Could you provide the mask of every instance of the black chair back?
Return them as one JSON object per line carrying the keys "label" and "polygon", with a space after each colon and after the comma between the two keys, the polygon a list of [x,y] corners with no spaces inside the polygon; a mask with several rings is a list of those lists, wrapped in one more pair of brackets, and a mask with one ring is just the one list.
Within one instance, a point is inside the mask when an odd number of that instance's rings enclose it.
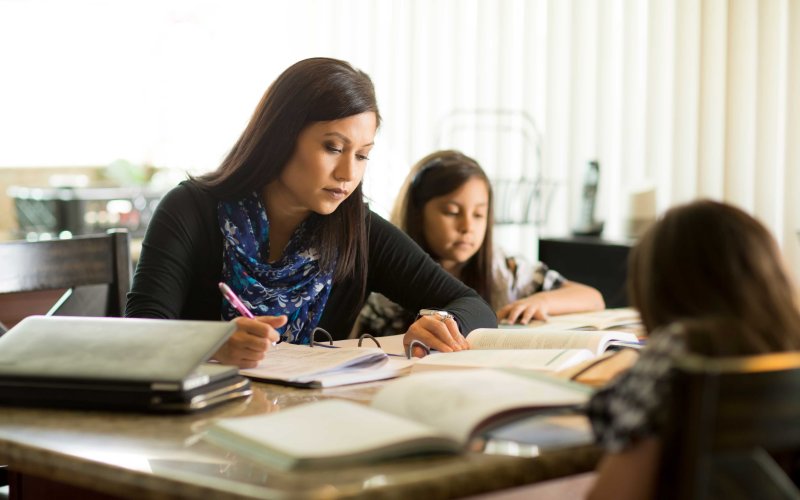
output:
{"label": "black chair back", "polygon": [[[124,313],[127,293],[130,287],[132,272],[128,230],[124,229],[111,229],[105,234],[35,242],[15,241],[0,243],[0,295],[16,293],[66,289],[66,291],[50,309],[47,315],[78,316],[106,316],[121,317]],[[0,487],[8,483],[6,465],[0,465]],[[0,324],[0,336],[6,330]]]}
{"label": "black chair back", "polygon": [[799,499],[800,495],[787,471],[795,467],[796,452],[800,450],[800,352],[791,352],[732,358],[711,358],[690,354],[677,361],[675,390],[665,431],[659,492],[659,498],[716,499]]}
{"label": "black chair back", "polygon": [[98,235],[80,236],[69,239],[30,242],[18,241],[0,243],[0,294],[62,289],[68,289],[47,314],[71,316],[111,316],[118,317],[124,314],[127,294],[130,286],[132,273],[128,231],[124,229],[111,229],[106,234]]}

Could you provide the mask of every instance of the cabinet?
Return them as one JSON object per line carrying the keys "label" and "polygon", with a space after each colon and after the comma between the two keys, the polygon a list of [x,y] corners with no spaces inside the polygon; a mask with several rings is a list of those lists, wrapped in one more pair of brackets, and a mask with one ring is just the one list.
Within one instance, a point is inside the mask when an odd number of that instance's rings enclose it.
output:
{"label": "cabinet", "polygon": [[621,241],[611,241],[595,237],[568,237],[543,237],[538,240],[538,259],[563,275],[566,279],[583,283],[598,289],[603,296],[608,308],[629,306],[626,287],[628,255],[631,247],[631,242]]}

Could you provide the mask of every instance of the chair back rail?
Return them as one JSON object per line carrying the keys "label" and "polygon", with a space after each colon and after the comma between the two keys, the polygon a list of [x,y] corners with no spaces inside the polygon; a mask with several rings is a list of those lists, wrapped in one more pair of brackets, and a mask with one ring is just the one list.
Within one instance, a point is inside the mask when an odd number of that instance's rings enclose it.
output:
{"label": "chair back rail", "polygon": [[102,235],[79,236],[69,239],[31,242],[19,241],[0,243],[0,294],[5,294],[57,289],[68,289],[48,313],[57,315],[116,316],[123,315],[132,273],[128,231],[123,229],[113,229]]}

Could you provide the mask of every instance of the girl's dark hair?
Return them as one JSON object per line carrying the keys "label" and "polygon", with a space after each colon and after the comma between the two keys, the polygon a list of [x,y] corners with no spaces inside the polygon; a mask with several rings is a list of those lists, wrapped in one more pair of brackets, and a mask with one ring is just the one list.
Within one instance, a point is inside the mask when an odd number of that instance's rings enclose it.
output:
{"label": "girl's dark hair", "polygon": [[483,242],[478,251],[465,265],[460,278],[465,284],[478,292],[487,302],[491,303],[492,277],[492,253],[493,205],[491,184],[486,174],[475,160],[458,151],[444,150],[432,153],[422,159],[413,166],[395,206],[392,220],[428,253],[437,260],[424,236],[423,211],[425,204],[433,198],[445,195],[454,191],[473,178],[479,178],[485,182],[488,192],[487,226]]}
{"label": "girl's dark hair", "polygon": [[778,247],[766,228],[747,213],[728,204],[706,200],[702,200],[672,208],[642,237],[631,253],[629,261],[629,294],[635,307],[639,310],[646,330],[650,332],[674,322],[684,323],[692,331],[700,331],[709,338],[702,349],[709,355],[741,355],[800,349],[800,315],[791,281],[786,273]]}
{"label": "girl's dark hair", "polygon": [[[312,58],[297,62],[284,71],[267,89],[245,129],[225,159],[216,170],[193,180],[221,199],[230,200],[241,198],[254,191],[259,191],[278,178],[293,154],[299,133],[312,123],[336,120],[367,112],[376,113],[376,124],[381,123],[373,84],[368,75],[344,61],[327,58]],[[367,257],[366,208],[363,199],[362,188],[361,183],[332,214],[325,216],[312,214],[311,218],[322,267],[330,270],[335,260],[334,282],[358,274],[363,290]]]}

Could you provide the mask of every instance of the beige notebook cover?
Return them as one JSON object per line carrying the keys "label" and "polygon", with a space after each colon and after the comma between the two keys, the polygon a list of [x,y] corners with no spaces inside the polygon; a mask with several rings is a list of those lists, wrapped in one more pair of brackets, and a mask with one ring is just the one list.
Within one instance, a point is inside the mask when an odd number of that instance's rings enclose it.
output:
{"label": "beige notebook cover", "polygon": [[182,385],[217,350],[234,331],[235,325],[226,322],[109,318],[31,316],[17,324],[0,338],[0,379],[32,379],[106,381],[153,384],[177,384]]}

